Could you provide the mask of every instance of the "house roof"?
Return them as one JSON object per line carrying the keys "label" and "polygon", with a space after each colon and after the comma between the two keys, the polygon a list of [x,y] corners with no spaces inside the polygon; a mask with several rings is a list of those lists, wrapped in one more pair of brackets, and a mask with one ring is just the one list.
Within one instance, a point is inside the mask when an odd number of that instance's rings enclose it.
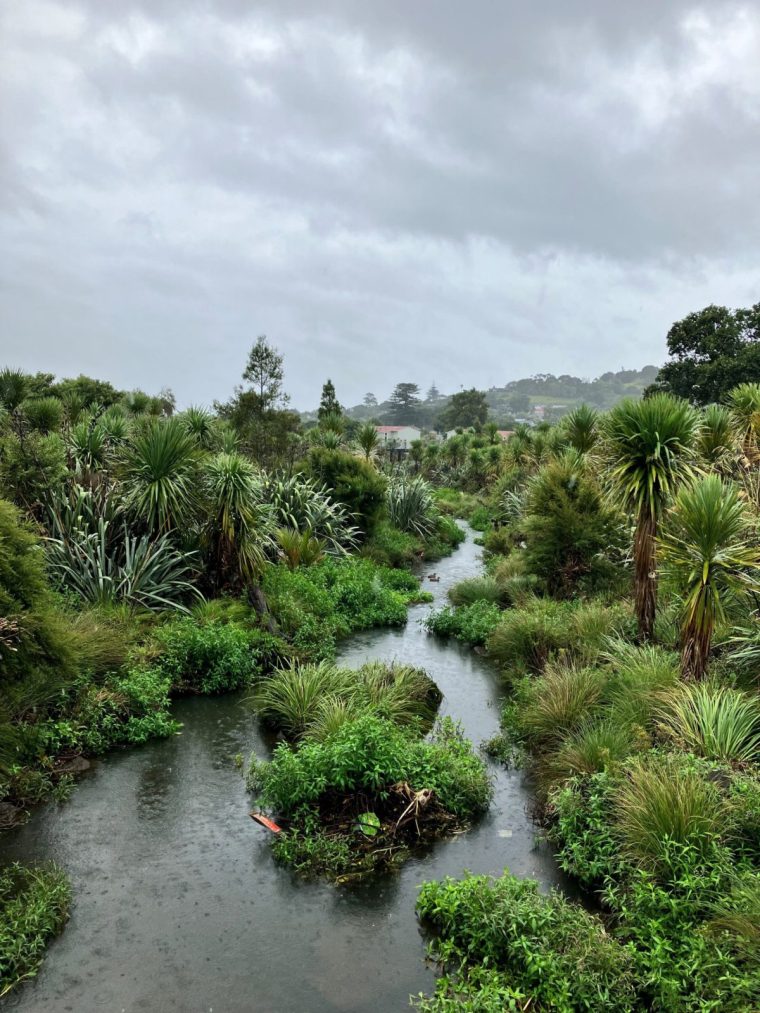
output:
{"label": "house roof", "polygon": [[391,425],[375,426],[378,433],[386,433],[397,432],[406,429],[414,429],[419,431],[418,427],[414,426]]}

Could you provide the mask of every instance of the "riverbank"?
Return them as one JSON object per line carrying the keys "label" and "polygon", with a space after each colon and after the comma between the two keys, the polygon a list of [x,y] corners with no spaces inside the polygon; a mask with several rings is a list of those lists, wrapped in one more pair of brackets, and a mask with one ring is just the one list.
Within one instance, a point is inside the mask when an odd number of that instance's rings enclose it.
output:
{"label": "riverbank", "polygon": [[[71,876],[75,901],[69,926],[51,948],[39,976],[7,1000],[10,1008],[26,1011],[45,1009],[155,1009],[159,995],[162,1010],[277,1011],[375,1011],[407,1008],[409,995],[433,990],[436,972],[424,962],[426,946],[414,913],[420,882],[472,872],[497,875],[505,868],[548,886],[560,878],[547,845],[537,845],[521,775],[489,762],[496,792],[490,811],[472,830],[413,856],[399,873],[349,887],[304,882],[273,862],[264,831],[247,818],[248,796],[231,757],[254,750],[263,759],[270,755],[269,745],[239,695],[177,700],[171,714],[184,725],[182,735],[104,757],[83,777],[70,801],[62,805],[46,804],[23,826],[0,838],[0,859],[57,860]],[[453,555],[434,566],[440,582],[424,581],[435,603],[411,607],[406,626],[357,633],[341,646],[337,661],[352,668],[367,660],[401,660],[425,668],[444,694],[440,712],[461,721],[465,735],[477,744],[498,732],[502,694],[493,666],[458,644],[436,640],[420,625],[432,606],[443,603],[448,587],[479,572],[480,552],[471,534]]]}

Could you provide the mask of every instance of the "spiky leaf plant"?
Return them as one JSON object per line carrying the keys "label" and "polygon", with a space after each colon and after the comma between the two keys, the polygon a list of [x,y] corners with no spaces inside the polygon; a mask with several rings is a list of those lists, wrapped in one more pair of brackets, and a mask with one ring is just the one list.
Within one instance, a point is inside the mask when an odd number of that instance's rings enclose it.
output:
{"label": "spiky leaf plant", "polygon": [[665,572],[674,583],[683,599],[681,626],[682,671],[685,678],[701,679],[705,673],[716,623],[726,620],[728,603],[740,596],[746,588],[745,576],[760,569],[760,549],[750,537],[750,523],[735,486],[725,483],[718,475],[710,474],[679,490],[667,528],[659,543]]}
{"label": "spiky leaf plant", "polygon": [[402,530],[423,536],[430,533],[435,525],[434,501],[431,488],[425,480],[419,477],[406,479],[402,477],[391,483],[386,492],[386,506],[389,518],[392,524]]}
{"label": "spiky leaf plant", "polygon": [[580,453],[587,453],[596,445],[599,434],[599,415],[596,410],[585,404],[581,404],[566,415],[562,422],[562,429],[570,445]]}
{"label": "spiky leaf plant", "polygon": [[369,422],[359,428],[356,439],[359,446],[363,452],[366,460],[369,461],[378,446],[379,438],[376,427]]}
{"label": "spiky leaf plant", "polygon": [[134,438],[125,453],[125,473],[128,505],[141,522],[152,532],[165,532],[182,526],[191,516],[197,499],[196,482],[196,443],[186,430],[179,418],[171,418],[164,421],[151,420]]}
{"label": "spiky leaf plant", "polygon": [[756,762],[760,757],[760,704],[757,699],[739,690],[724,686],[717,686],[702,683],[683,686],[665,695],[656,714],[661,733],[688,750],[709,759],[730,762]]}
{"label": "spiky leaf plant", "polygon": [[639,401],[626,399],[614,407],[607,417],[605,431],[612,489],[619,503],[635,515],[634,555],[634,577],[635,605],[640,637],[646,641],[652,637],[656,611],[656,542],[658,527],[664,508],[683,480],[691,475],[695,441],[699,430],[699,414],[688,403],[665,393],[658,393]]}
{"label": "spiky leaf plant", "polygon": [[208,553],[212,577],[217,589],[226,586],[239,586],[254,579],[260,572],[266,560],[267,551],[271,545],[268,522],[259,504],[259,484],[254,465],[241,455],[235,452],[217,454],[207,462],[204,477],[205,520],[201,537]]}
{"label": "spiky leaf plant", "polygon": [[728,408],[721,405],[711,404],[704,409],[702,415],[702,422],[697,443],[697,450],[700,461],[710,469],[722,470],[729,465],[737,447],[737,436],[732,415]]}

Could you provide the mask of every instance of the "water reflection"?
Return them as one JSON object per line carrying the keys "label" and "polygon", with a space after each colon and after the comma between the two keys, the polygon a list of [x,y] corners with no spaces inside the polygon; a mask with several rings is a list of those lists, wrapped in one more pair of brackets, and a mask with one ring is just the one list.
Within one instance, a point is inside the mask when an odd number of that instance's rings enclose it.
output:
{"label": "water reflection", "polygon": [[[425,945],[413,912],[418,886],[426,878],[460,874],[465,870],[498,874],[505,866],[548,885],[558,875],[547,849],[535,847],[535,832],[526,812],[527,796],[519,775],[493,767],[495,798],[491,812],[469,832],[418,853],[399,871],[369,882],[338,887],[303,882],[273,863],[264,831],[248,819],[249,800],[240,774],[229,760],[235,753],[266,755],[267,745],[240,696],[180,700],[174,710],[185,731],[177,738],[110,755],[82,780],[67,805],[42,807],[28,824],[0,838],[0,859],[51,858],[66,868],[73,880],[75,903],[70,925],[51,948],[40,976],[8,1000],[9,1009],[81,1013],[97,1010],[268,1013],[347,1011],[362,1013],[407,1009],[409,994],[431,989],[435,973],[424,962]],[[494,670],[470,651],[432,639],[419,624],[430,606],[418,606],[404,629],[371,632],[352,639],[341,653],[340,662],[356,665],[369,658],[397,658],[426,668],[445,694],[442,710],[460,719],[475,743],[492,735],[498,728],[500,689]],[[478,551],[470,538],[453,557],[436,565],[441,582],[429,586],[440,602],[449,585],[477,571]]]}

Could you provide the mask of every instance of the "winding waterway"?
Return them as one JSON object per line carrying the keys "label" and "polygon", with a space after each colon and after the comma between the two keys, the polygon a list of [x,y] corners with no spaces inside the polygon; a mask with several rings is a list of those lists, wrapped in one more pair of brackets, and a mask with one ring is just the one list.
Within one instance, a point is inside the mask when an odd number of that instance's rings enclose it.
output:
{"label": "winding waterway", "polygon": [[[40,975],[8,998],[3,1008],[50,1013],[177,1011],[184,1013],[366,1013],[408,1009],[409,994],[432,990],[435,974],[425,961],[425,942],[413,913],[420,882],[468,871],[498,874],[505,868],[546,885],[560,880],[547,847],[538,844],[526,808],[530,800],[518,774],[492,766],[496,794],[489,814],[470,832],[441,843],[408,861],[400,871],[360,885],[342,886],[303,882],[272,861],[265,832],[248,818],[250,802],[231,756],[268,753],[252,714],[237,696],[178,700],[173,711],[185,727],[181,736],[110,754],[81,779],[69,802],[40,807],[27,824],[0,837],[0,860],[53,860],[66,869],[73,883],[74,901],[70,923],[50,948]],[[461,721],[468,736],[477,744],[498,730],[500,689],[489,663],[453,642],[439,642],[420,626],[431,605],[413,607],[405,628],[373,631],[353,637],[340,652],[340,662],[354,666],[367,659],[400,659],[425,668],[445,693],[441,711]],[[440,582],[425,582],[441,605],[449,586],[479,571],[479,552],[471,534],[450,558],[435,565]]]}

